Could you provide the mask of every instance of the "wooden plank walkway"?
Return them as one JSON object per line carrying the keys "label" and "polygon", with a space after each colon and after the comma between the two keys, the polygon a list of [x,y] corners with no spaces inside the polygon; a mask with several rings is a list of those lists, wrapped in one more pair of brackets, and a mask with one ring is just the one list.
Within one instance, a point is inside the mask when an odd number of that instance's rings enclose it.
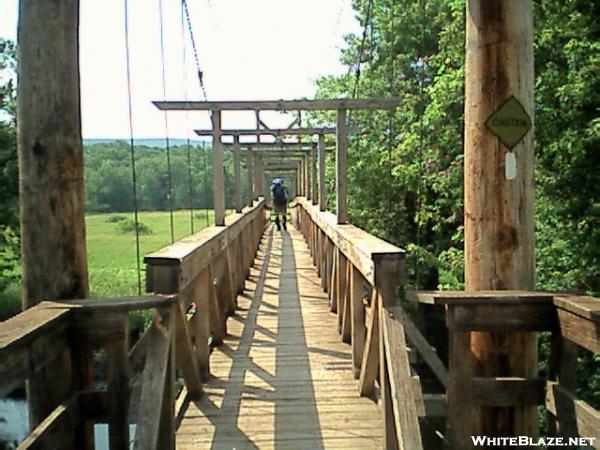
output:
{"label": "wooden plank walkway", "polygon": [[207,385],[202,400],[190,403],[177,431],[177,449],[296,449],[381,448],[383,427],[377,404],[357,394],[357,383],[352,376],[350,347],[342,343],[337,330],[337,317],[329,311],[326,294],[322,290],[306,245],[300,233],[290,228],[290,232],[267,231],[243,295],[238,297],[239,311],[228,322],[228,336],[223,346],[215,350],[211,357],[211,380]]}

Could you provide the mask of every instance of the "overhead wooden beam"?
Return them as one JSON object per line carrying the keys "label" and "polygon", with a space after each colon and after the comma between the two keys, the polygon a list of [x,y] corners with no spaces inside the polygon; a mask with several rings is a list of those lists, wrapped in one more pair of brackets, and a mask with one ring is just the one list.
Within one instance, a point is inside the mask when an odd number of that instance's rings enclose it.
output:
{"label": "overhead wooden beam", "polygon": [[[300,135],[331,134],[335,134],[337,128],[333,127],[324,127],[322,128],[298,128],[276,129],[236,129],[222,130],[222,136],[274,136],[278,137]],[[206,129],[197,129],[193,131],[199,136],[212,136],[212,130]],[[347,130],[348,133],[357,133],[361,130],[356,127],[352,127]]]}
{"label": "overhead wooden beam", "polygon": [[[249,143],[245,142],[241,142],[240,144],[242,148],[248,148],[259,149],[263,148],[267,149],[278,148],[299,148],[309,150],[314,144],[311,142],[253,142]],[[233,143],[223,143],[224,146],[229,147],[233,146]]]}
{"label": "overhead wooden beam", "polygon": [[341,108],[337,110],[337,123],[336,146],[336,208],[337,224],[343,224],[347,223],[347,202],[346,198],[347,172],[347,146],[346,123],[346,110]]}
{"label": "overhead wooden beam", "polygon": [[213,128],[212,159],[213,165],[213,201],[215,216],[215,225],[220,226],[224,226],[225,208],[224,181],[224,172],[223,174],[224,162],[223,147],[221,143],[221,112],[213,109],[211,117]]}
{"label": "overhead wooden beam", "polygon": [[152,102],[158,109],[166,111],[183,111],[187,110],[202,111],[211,111],[215,110],[228,111],[274,110],[278,111],[299,110],[314,110],[361,109],[366,110],[389,109],[394,109],[402,102],[399,97],[381,98],[345,99],[325,99],[311,100],[307,99],[293,100],[255,101],[156,101]]}

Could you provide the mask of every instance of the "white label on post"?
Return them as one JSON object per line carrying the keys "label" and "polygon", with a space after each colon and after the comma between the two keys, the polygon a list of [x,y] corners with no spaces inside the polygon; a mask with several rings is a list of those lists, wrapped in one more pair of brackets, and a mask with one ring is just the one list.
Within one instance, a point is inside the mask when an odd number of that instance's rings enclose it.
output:
{"label": "white label on post", "polygon": [[517,171],[516,156],[514,152],[507,152],[505,158],[505,178],[508,180],[514,180],[516,177]]}

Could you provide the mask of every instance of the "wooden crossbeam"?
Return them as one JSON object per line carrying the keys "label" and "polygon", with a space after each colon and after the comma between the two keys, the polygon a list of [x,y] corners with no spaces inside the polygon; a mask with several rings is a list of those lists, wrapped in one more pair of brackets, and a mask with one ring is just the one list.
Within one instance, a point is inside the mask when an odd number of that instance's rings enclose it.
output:
{"label": "wooden crossbeam", "polygon": [[[243,143],[243,142],[239,144],[243,148],[252,148],[253,150],[270,149],[297,149],[310,150],[315,144],[309,142],[305,143],[299,142],[273,142],[269,143],[265,142]],[[229,147],[233,146],[233,143],[223,143],[224,146]]]}
{"label": "wooden crossbeam", "polygon": [[[275,129],[235,129],[221,130],[221,136],[274,136],[278,137],[298,135],[332,134],[336,133],[336,127],[316,127],[314,128],[297,128]],[[199,136],[213,136],[213,130],[207,129],[197,129],[193,131]],[[347,133],[357,133],[361,130],[356,127],[347,128]]]}
{"label": "wooden crossbeam", "polygon": [[183,111],[187,110],[202,111],[220,110],[223,111],[247,111],[274,110],[278,111],[299,110],[327,110],[350,109],[376,110],[381,109],[395,109],[402,101],[399,97],[381,98],[345,99],[325,99],[311,100],[307,99],[293,100],[251,101],[154,101],[153,104],[159,109],[165,111]]}

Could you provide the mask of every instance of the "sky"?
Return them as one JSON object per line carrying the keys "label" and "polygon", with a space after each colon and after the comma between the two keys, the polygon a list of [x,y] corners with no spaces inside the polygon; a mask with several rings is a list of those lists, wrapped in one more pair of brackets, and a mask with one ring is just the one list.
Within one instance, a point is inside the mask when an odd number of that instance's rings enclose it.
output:
{"label": "sky", "polygon": [[[315,90],[314,80],[323,75],[346,73],[347,69],[339,63],[340,50],[344,45],[344,34],[361,32],[351,7],[351,0],[187,0],[208,100],[261,100],[313,98]],[[189,35],[183,33],[181,0],[163,0],[165,83],[166,95],[163,97],[159,0],[129,0],[129,24],[134,135],[138,138],[187,137],[193,128],[210,128],[209,114],[201,112],[184,113],[178,112],[169,113],[167,133],[164,115],[151,104],[151,100],[202,100]],[[125,138],[129,137],[124,24],[124,0],[80,0],[80,51],[82,130],[83,138]],[[18,0],[0,0],[0,36],[16,40]],[[222,114],[223,128],[255,128],[254,113],[230,112]],[[270,127],[285,127],[293,119],[274,112],[264,114],[264,120]]]}

